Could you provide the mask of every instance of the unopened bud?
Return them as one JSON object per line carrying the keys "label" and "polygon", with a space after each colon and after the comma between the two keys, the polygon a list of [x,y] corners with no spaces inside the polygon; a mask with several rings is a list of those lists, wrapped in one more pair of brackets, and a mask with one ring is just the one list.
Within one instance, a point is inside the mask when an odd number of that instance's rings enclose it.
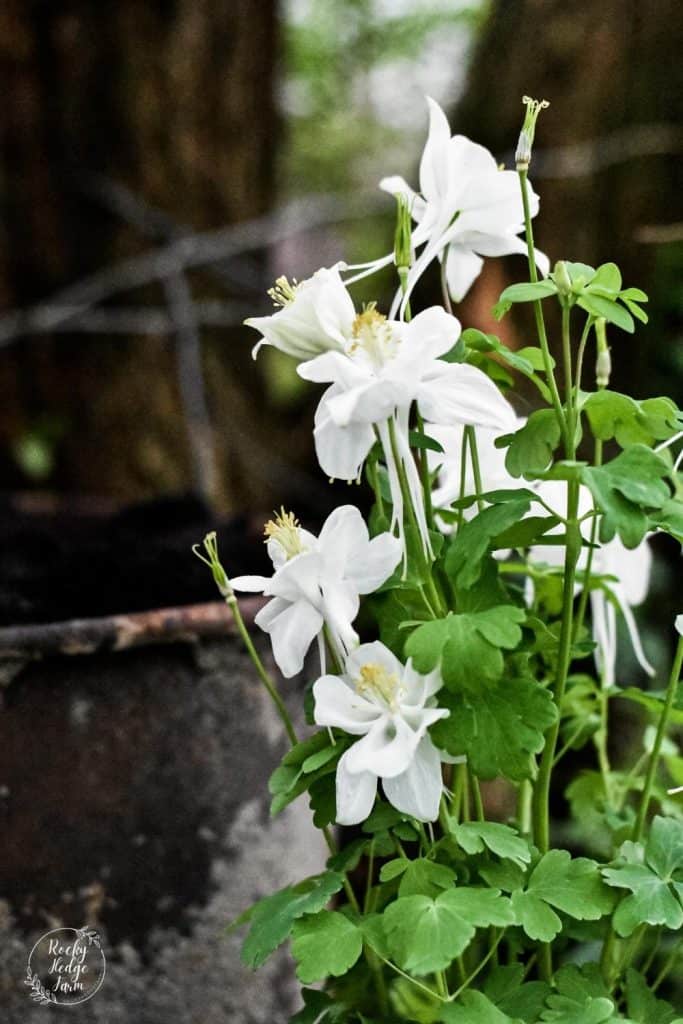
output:
{"label": "unopened bud", "polygon": [[553,272],[553,279],[558,290],[559,295],[563,297],[568,297],[572,291],[572,284],[567,267],[566,262],[562,260],[556,262]]}
{"label": "unopened bud", "polygon": [[604,318],[599,318],[596,322],[595,326],[597,345],[596,370],[596,383],[598,388],[606,388],[609,384],[612,369],[612,365],[610,351],[606,339],[606,322]]}
{"label": "unopened bud", "polygon": [[396,195],[397,207],[396,226],[394,240],[394,260],[399,272],[409,269],[413,261],[411,213],[407,199],[403,194]]}
{"label": "unopened bud", "polygon": [[523,125],[519,137],[515,157],[517,171],[526,171],[530,165],[536,122],[541,110],[549,107],[549,102],[545,100],[536,100],[524,95],[523,102],[527,108]]}

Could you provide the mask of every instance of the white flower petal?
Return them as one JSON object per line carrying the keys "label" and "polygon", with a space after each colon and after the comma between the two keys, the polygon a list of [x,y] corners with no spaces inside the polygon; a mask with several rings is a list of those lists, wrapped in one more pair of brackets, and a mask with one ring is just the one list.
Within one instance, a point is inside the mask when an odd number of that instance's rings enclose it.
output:
{"label": "white flower petal", "polygon": [[270,578],[256,575],[244,575],[230,579],[230,585],[234,590],[252,593],[262,593],[270,583]]}
{"label": "white flower petal", "polygon": [[276,598],[255,616],[255,623],[270,635],[274,658],[284,677],[290,678],[302,670],[305,656],[312,642],[323,625],[323,618],[320,612],[304,599],[292,603]]}
{"label": "white flower petal", "polygon": [[389,578],[401,560],[402,550],[400,540],[389,533],[385,532],[372,539],[362,550],[356,549],[352,552],[346,567],[346,575],[354,584],[359,594],[363,595],[372,593]]}
{"label": "white flower petal", "polygon": [[683,635],[683,614],[679,614],[675,620],[675,628],[680,635]]}
{"label": "white flower petal", "polygon": [[347,753],[347,767],[350,772],[371,771],[381,778],[395,776],[405,771],[412,760],[420,738],[399,714],[390,715],[386,714],[376,721],[364,737],[353,745]]}
{"label": "white flower petal", "polygon": [[385,795],[391,804],[399,810],[421,821],[434,821],[438,816],[442,787],[441,764],[439,755],[430,738],[426,735],[421,741],[407,770],[398,776],[383,779],[382,783]]}
{"label": "white flower petal", "polygon": [[445,424],[460,423],[497,429],[502,433],[514,426],[510,421],[510,406],[493,382],[479,369],[468,364],[435,361],[425,375],[419,386],[417,397],[418,406],[425,420]]}
{"label": "white flower petal", "polygon": [[447,250],[446,259],[446,277],[449,293],[454,302],[460,302],[467,293],[474,282],[481,272],[484,260],[475,253],[462,245],[452,243]]}
{"label": "white flower petal", "polygon": [[336,676],[326,675],[317,680],[313,688],[313,694],[315,701],[314,718],[317,725],[340,728],[352,735],[365,735],[382,714],[380,709],[360,695],[344,680]]}
{"label": "white flower petal", "polygon": [[402,363],[415,360],[418,367],[428,360],[436,359],[451,350],[456,343],[461,333],[461,325],[457,318],[449,314],[441,306],[432,306],[419,313],[408,323],[403,326],[403,335],[396,361]]}
{"label": "white flower petal", "polygon": [[364,772],[351,774],[347,769],[347,759],[349,750],[341,758],[337,766],[336,779],[336,820],[338,824],[347,826],[359,824],[369,817],[374,803],[377,789],[377,778],[372,772]]}
{"label": "white flower petal", "polygon": [[359,637],[351,625],[359,610],[359,599],[358,592],[350,582],[340,579],[335,580],[327,578],[322,581],[323,609],[324,617],[337,652],[341,655],[345,655],[358,646]]}
{"label": "white flower petal", "polygon": [[338,385],[332,385],[324,394],[318,406],[315,418],[314,437],[316,454],[321,467],[328,477],[344,480],[353,480],[357,478],[364,462],[375,440],[373,429],[369,423],[352,423],[345,427],[339,427],[331,418],[329,412],[329,401],[339,393]]}
{"label": "white flower petal", "polygon": [[449,177],[450,166],[449,153],[451,135],[448,121],[441,107],[431,97],[427,97],[429,112],[429,128],[428,135],[421,159],[419,173],[421,192],[428,202],[437,201],[447,194],[450,182]]}

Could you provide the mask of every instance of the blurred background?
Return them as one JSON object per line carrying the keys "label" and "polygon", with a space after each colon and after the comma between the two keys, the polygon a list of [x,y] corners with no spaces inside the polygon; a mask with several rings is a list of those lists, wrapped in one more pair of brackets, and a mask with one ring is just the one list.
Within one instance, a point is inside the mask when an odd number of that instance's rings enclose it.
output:
{"label": "blurred background", "polygon": [[[0,795],[10,842],[3,884],[7,914],[22,934],[51,920],[95,920],[124,951],[123,970],[141,1022],[167,1020],[163,1002],[142,1005],[145,963],[154,962],[153,927],[175,928],[176,973],[193,908],[221,889],[220,870],[245,840],[244,792],[218,784],[236,768],[219,737],[259,699],[245,683],[227,698],[216,679],[227,657],[232,678],[243,678],[236,653],[205,643],[198,655],[160,648],[111,655],[122,629],[155,639],[210,635],[215,622],[144,619],[154,609],[201,604],[214,598],[209,580],[188,549],[209,527],[220,525],[225,561],[234,574],[263,566],[260,526],[274,504],[293,507],[314,526],[348,490],[332,491],[315,463],[310,428],[318,392],[298,379],[289,360],[269,348],[251,360],[256,334],[241,324],[246,316],[271,312],[266,290],[280,273],[299,279],[340,259],[358,263],[391,249],[394,204],[376,185],[381,176],[398,172],[414,183],[427,127],[425,92],[443,104],[454,130],[481,142],[509,167],[523,114],[523,93],[551,101],[539,125],[530,178],[542,198],[536,242],[554,260],[617,261],[627,283],[648,291],[650,322],[633,336],[613,336],[614,387],[640,397],[663,393],[683,402],[683,178],[683,10],[677,0],[473,0],[230,0],[0,0],[0,648],[5,697],[0,763]],[[457,313],[464,324],[497,331],[511,345],[532,343],[529,321],[515,315],[496,326],[490,310],[505,284],[526,277],[523,259],[491,260]],[[648,617],[655,627],[680,608],[678,546],[659,542]],[[55,811],[76,764],[87,792],[68,819]],[[394,288],[390,273],[359,284],[357,298],[386,300]],[[216,987],[216,1013],[200,1001],[203,1022],[228,1019],[223,985]],[[281,750],[260,710],[264,746],[274,764]],[[648,632],[645,647],[659,665],[668,655]],[[262,892],[271,888],[277,853],[267,855]],[[418,301],[437,299],[436,280],[422,282]],[[257,756],[250,799],[258,802],[263,780]],[[158,721],[159,686],[176,704]],[[55,856],[36,858],[47,828]],[[279,1020],[263,1005],[244,1020]],[[111,619],[123,612],[143,615],[124,628]],[[109,1001],[107,1022],[130,1019]],[[228,842],[221,830],[228,819],[240,834]],[[30,1020],[22,992],[16,1021]],[[54,623],[80,621],[66,633]],[[520,412],[534,397],[521,392]]]}

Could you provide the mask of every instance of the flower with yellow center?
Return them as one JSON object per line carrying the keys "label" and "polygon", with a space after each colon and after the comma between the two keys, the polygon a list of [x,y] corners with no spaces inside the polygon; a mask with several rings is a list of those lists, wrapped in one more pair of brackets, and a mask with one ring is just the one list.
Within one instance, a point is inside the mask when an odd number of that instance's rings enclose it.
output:
{"label": "flower with yellow center", "polygon": [[272,576],[240,576],[231,580],[233,590],[260,593],[273,598],[255,617],[256,624],[270,635],[275,660],[284,676],[290,677],[301,671],[306,653],[317,636],[322,657],[324,653],[323,631],[337,658],[341,660],[359,643],[353,624],[359,609],[359,595],[373,592],[391,575],[401,558],[401,547],[397,538],[385,533],[370,539],[367,528],[357,507],[346,505],[337,509],[328,517],[318,536],[304,529],[293,514],[282,509],[266,526],[267,549],[275,570]]}
{"label": "flower with yellow center", "polygon": [[414,669],[410,660],[405,666],[380,641],[360,646],[346,658],[344,676],[323,675],[313,686],[315,720],[318,725],[339,728],[360,738],[339,759],[336,778],[336,819],[339,824],[356,824],[366,819],[373,807],[379,778],[386,797],[397,809],[422,821],[436,820],[442,789],[441,762],[444,758],[435,747],[427,729],[438,720],[448,716],[448,710],[436,706],[436,694],[443,684],[439,670],[423,676]]}
{"label": "flower with yellow center", "polygon": [[259,331],[262,337],[252,350],[254,358],[263,345],[272,346],[299,360],[308,360],[329,349],[343,351],[351,335],[355,312],[352,300],[340,276],[338,267],[320,269],[309,279],[292,283],[284,276],[279,277],[268,294],[277,308],[275,312],[268,316],[247,318],[245,324]]}
{"label": "flower with yellow center", "polygon": [[349,355],[357,357],[366,358],[374,368],[378,369],[395,356],[400,337],[397,331],[392,330],[392,326],[384,315],[378,312],[376,308],[376,303],[372,302],[367,305],[362,312],[356,315],[352,327],[352,340],[347,350]]}
{"label": "flower with yellow center", "polygon": [[280,513],[274,513],[274,519],[268,521],[264,528],[264,534],[270,550],[272,544],[277,544],[284,554],[286,561],[305,551],[303,535],[299,522],[293,513],[285,511],[281,506]]}

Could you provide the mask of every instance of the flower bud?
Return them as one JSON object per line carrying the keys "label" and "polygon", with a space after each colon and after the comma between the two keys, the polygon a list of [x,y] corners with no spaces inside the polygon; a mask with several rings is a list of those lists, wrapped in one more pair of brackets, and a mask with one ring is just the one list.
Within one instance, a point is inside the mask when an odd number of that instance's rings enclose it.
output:
{"label": "flower bud", "polygon": [[536,100],[524,95],[523,102],[527,108],[515,155],[516,169],[520,171],[527,171],[530,163],[535,131],[536,121],[541,110],[549,107],[549,102],[545,100]]}
{"label": "flower bud", "polygon": [[597,344],[596,373],[596,383],[598,388],[606,388],[609,384],[612,367],[610,351],[606,339],[606,322],[604,318],[599,318],[595,325]]}
{"label": "flower bud", "polygon": [[413,260],[411,214],[407,199],[404,195],[399,193],[396,197],[397,201],[397,215],[394,242],[394,260],[399,272],[409,269]]}
{"label": "flower bud", "polygon": [[572,291],[572,284],[565,261],[561,260],[556,262],[553,272],[553,279],[557,287],[560,296],[566,298],[570,296]]}

